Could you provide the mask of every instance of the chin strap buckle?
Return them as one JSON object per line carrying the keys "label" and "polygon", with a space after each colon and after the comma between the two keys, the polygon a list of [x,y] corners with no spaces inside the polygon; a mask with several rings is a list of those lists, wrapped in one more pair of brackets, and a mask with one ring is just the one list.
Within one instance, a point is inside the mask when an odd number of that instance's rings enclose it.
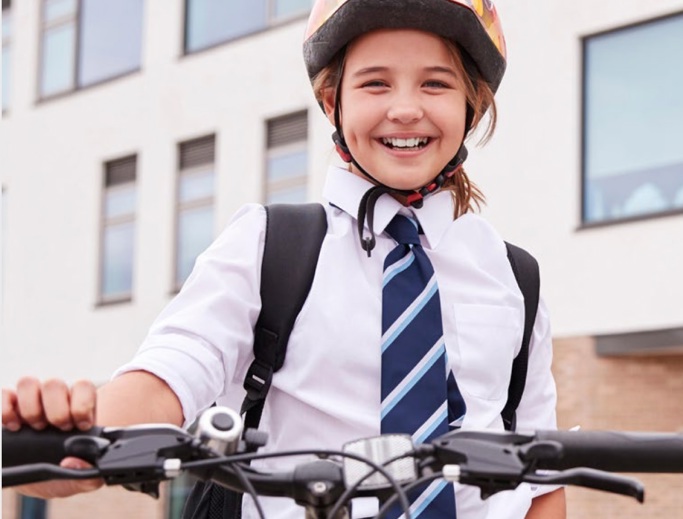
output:
{"label": "chin strap buckle", "polygon": [[406,198],[407,203],[413,208],[418,209],[422,207],[424,203],[424,194],[420,191],[421,192],[416,192],[409,194]]}

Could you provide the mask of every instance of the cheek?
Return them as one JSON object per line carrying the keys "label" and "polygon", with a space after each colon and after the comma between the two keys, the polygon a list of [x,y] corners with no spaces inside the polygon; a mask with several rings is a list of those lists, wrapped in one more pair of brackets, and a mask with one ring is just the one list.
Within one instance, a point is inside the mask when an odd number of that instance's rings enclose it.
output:
{"label": "cheek", "polygon": [[369,138],[376,123],[376,119],[368,108],[368,110],[359,109],[355,105],[353,110],[348,110],[343,113],[342,122],[343,131],[348,141],[353,141],[361,143]]}
{"label": "cheek", "polygon": [[454,137],[462,138],[464,133],[466,116],[466,106],[464,102],[462,103],[452,104],[447,108],[436,109],[433,113],[435,114],[437,125],[444,129],[450,136]]}

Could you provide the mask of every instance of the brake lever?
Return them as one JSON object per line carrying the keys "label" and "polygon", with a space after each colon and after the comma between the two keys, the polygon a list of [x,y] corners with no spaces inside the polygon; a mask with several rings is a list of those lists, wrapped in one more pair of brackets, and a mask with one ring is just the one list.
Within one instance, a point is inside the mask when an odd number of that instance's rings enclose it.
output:
{"label": "brake lever", "polygon": [[[176,475],[174,469],[168,465],[169,460],[175,459],[186,461],[195,459],[203,447],[199,441],[185,431],[175,426],[155,425],[146,425],[123,428],[106,428],[102,436],[112,443],[104,449],[96,463],[99,473],[107,485],[121,485],[130,490],[142,492],[156,498],[159,496],[159,483]],[[97,449],[97,445],[84,446],[85,440],[80,440],[78,446],[82,450]]]}
{"label": "brake lever", "polygon": [[537,484],[568,484],[580,486],[627,496],[633,497],[640,503],[644,503],[644,487],[641,482],[633,478],[617,475],[594,469],[586,468],[573,468],[550,474],[527,474],[524,478],[525,482]]}
{"label": "brake lever", "polygon": [[2,468],[2,487],[12,487],[25,484],[54,480],[64,480],[69,479],[76,480],[96,478],[101,477],[98,469],[67,469],[51,463],[35,463],[26,465]]}
{"label": "brake lever", "polygon": [[453,481],[458,481],[464,484],[479,487],[482,499],[485,499],[498,492],[515,489],[522,481],[528,470],[528,465],[518,456],[519,446],[531,441],[529,436],[517,434],[511,435],[485,431],[458,430],[450,432],[432,442],[434,462],[431,467],[438,472],[442,466],[445,473],[456,464],[460,468],[453,474]]}

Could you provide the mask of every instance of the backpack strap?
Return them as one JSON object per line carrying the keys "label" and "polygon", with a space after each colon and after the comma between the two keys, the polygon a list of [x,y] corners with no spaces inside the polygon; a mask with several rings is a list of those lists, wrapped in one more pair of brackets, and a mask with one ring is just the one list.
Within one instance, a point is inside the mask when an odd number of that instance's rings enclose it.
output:
{"label": "backpack strap", "polygon": [[[244,416],[245,428],[258,428],[267,394],[271,385],[273,373],[282,367],[291,330],[311,287],[322,243],[327,231],[327,220],[324,208],[319,204],[279,204],[266,206],[266,228],[260,287],[262,306],[254,331],[254,360],[248,370],[244,383],[247,394],[242,404],[241,412]],[[241,519],[243,494],[223,487],[213,482],[196,482],[186,502],[182,519]]]}
{"label": "backpack strap", "polygon": [[540,280],[538,263],[533,256],[523,249],[506,242],[507,256],[524,299],[525,317],[524,328],[521,348],[519,353],[513,362],[510,384],[508,390],[508,399],[504,408],[501,413],[506,431],[514,431],[516,427],[516,411],[522,397],[527,376],[529,349],[529,345],[536,317],[539,302]]}
{"label": "backpack strap", "polygon": [[240,412],[245,415],[245,428],[258,428],[266,396],[271,384],[273,374],[283,366],[291,330],[310,290],[323,240],[327,230],[327,218],[323,205],[315,204],[275,204],[266,206],[266,229],[260,288],[262,308],[254,330],[254,360],[248,370],[243,384],[247,393]]}

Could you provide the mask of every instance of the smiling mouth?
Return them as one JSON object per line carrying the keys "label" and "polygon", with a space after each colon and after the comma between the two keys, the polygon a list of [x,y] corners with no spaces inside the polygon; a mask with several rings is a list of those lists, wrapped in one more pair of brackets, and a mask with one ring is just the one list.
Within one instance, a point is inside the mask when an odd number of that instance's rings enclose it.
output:
{"label": "smiling mouth", "polygon": [[381,143],[385,146],[393,150],[399,150],[410,151],[419,150],[428,145],[431,139],[427,137],[417,137],[404,139],[400,138],[385,138],[380,139]]}

